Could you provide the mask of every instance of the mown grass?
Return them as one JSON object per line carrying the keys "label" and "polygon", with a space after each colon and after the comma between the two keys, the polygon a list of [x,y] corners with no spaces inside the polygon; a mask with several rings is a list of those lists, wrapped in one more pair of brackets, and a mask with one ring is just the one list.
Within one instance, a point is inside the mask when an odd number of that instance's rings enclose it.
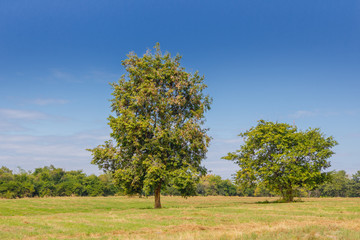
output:
{"label": "mown grass", "polygon": [[270,239],[360,239],[360,198],[335,198],[305,199],[301,202],[289,203],[281,203],[271,202],[276,199],[264,198],[215,197],[193,197],[186,199],[178,197],[162,197],[163,209],[153,209],[153,198],[105,197],[61,197],[55,198],[20,199],[10,200],[0,199],[0,239]]}

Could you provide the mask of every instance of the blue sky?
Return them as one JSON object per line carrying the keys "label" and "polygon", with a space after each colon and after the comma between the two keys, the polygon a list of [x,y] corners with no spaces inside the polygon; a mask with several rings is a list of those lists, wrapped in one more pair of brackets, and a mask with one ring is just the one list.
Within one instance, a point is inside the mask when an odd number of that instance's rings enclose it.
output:
{"label": "blue sky", "polygon": [[110,130],[106,120],[110,112],[111,89],[108,83],[116,81],[125,72],[120,63],[131,50],[141,55],[159,41],[162,49],[174,54],[179,53],[183,56],[182,64],[191,72],[198,70],[205,78],[209,93],[213,98],[212,110],[208,112],[206,126],[210,128],[210,135],[214,137],[204,164],[209,170],[228,179],[238,168],[232,163],[219,158],[239,148],[242,140],[236,135],[255,125],[258,119],[296,124],[299,128],[318,127],[328,136],[332,135],[340,144],[335,148],[336,154],[331,160],[333,169],[346,171],[352,174],[360,168],[360,1],[307,0],[297,1],[279,0],[217,1],[35,1],[0,1],[0,164],[14,169],[18,166],[28,170],[50,164],[70,170],[81,169],[88,173],[99,173],[97,167],[90,164],[91,157],[84,149],[94,147],[108,139]]}

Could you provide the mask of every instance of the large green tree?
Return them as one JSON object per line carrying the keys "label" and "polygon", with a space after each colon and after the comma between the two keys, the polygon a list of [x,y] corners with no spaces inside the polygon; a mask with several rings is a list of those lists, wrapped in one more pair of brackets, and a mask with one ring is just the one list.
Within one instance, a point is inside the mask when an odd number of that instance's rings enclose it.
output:
{"label": "large green tree", "polygon": [[250,129],[239,135],[244,138],[244,143],[237,152],[230,153],[222,158],[233,161],[241,167],[236,176],[237,181],[245,187],[260,183],[268,189],[281,195],[285,201],[293,201],[295,193],[298,188],[312,189],[325,181],[328,177],[328,173],[322,171],[330,166],[328,159],[335,153],[330,149],[338,143],[331,137],[325,137],[323,133],[318,129],[309,129],[305,131],[300,131],[294,126],[284,123],[276,123],[260,120],[257,126]]}
{"label": "large green tree", "polygon": [[140,194],[153,192],[155,196],[155,208],[161,208],[160,197],[161,188],[171,184],[176,187],[183,196],[194,194],[196,190],[196,183],[200,174],[205,172],[205,168],[201,166],[201,162],[205,157],[210,138],[207,134],[207,129],[202,128],[205,112],[210,109],[211,99],[204,92],[206,86],[203,82],[204,78],[196,72],[192,74],[187,72],[180,65],[181,56],[171,57],[170,53],[162,54],[158,43],[154,52],[148,51],[141,58],[134,53],[130,53],[127,59],[122,62],[127,74],[122,76],[120,80],[112,84],[113,90],[111,104],[113,114],[108,119],[112,131],[111,136],[113,140],[90,150],[93,155],[92,163],[97,165],[105,171],[113,173],[114,179],[124,190],[126,194]]}

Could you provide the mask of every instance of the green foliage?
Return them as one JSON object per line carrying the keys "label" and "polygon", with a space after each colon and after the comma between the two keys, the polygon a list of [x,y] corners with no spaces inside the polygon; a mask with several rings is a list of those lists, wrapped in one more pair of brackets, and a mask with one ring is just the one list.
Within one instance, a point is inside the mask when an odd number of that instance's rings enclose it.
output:
{"label": "green foliage", "polygon": [[13,173],[11,170],[3,166],[0,170],[0,197],[10,198],[25,197],[32,197],[35,191],[33,184],[33,178],[30,176],[24,171],[20,169],[20,173],[15,175]]}
{"label": "green foliage", "polygon": [[110,195],[121,194],[121,191],[113,183],[111,176],[105,174],[98,177],[94,175],[87,176],[86,174],[81,171],[69,171],[67,172],[60,168],[56,168],[52,165],[49,167],[37,168],[33,173],[29,172],[21,171],[19,173],[15,174],[9,169],[5,167],[0,168],[0,197],[7,198],[37,197],[54,196],[106,196]]}
{"label": "green foliage", "polygon": [[294,126],[288,124],[268,122],[260,120],[257,126],[239,135],[244,138],[244,144],[236,152],[228,154],[224,159],[231,160],[240,166],[236,179],[242,186],[247,187],[261,184],[270,191],[280,194],[285,201],[292,201],[296,193],[297,189],[302,188],[311,190],[328,179],[328,174],[322,171],[331,165],[327,160],[335,153],[330,149],[338,143],[331,137],[326,138],[318,129],[309,129],[305,131],[300,131]]}
{"label": "green foliage", "polygon": [[[0,198],[11,198],[61,196],[103,196],[124,195],[123,190],[118,188],[113,182],[112,175],[109,173],[98,176],[92,175],[88,176],[81,171],[64,171],[62,168],[48,167],[38,168],[33,172],[28,172],[22,171],[15,173],[11,170],[5,167],[0,168]],[[227,179],[221,179],[221,177],[213,174],[200,177],[199,181],[196,186],[191,185],[198,180],[190,179],[194,175],[183,173],[179,173],[178,178],[174,178],[162,191],[162,195],[181,196],[186,196],[182,190],[189,192],[191,188],[191,195],[213,196],[245,196],[268,197],[277,196],[275,192],[271,192],[260,183],[250,187],[239,186]],[[303,189],[298,189],[301,196],[322,197],[360,197],[360,170],[350,178],[344,171],[332,171],[328,181],[317,188],[307,192]],[[148,194],[154,195],[153,191]],[[180,188],[177,186],[183,184]]]}
{"label": "green foliage", "polygon": [[276,195],[276,193],[272,192],[266,188],[266,186],[260,182],[259,185],[258,183],[254,189],[254,191],[253,196],[257,197],[264,196],[268,196],[270,197]]}
{"label": "green foliage", "polygon": [[235,185],[229,180],[228,179],[224,180],[219,176],[210,174],[212,175],[209,175],[203,176],[197,186],[197,189],[198,195],[209,196],[216,196],[220,195],[225,196],[234,196],[239,195],[237,190],[237,186]]}
{"label": "green foliage", "polygon": [[360,197],[360,171],[357,171],[352,177],[352,178],[349,182],[349,190],[348,192],[350,197]]}
{"label": "green foliage", "polygon": [[334,171],[330,172],[330,176],[329,181],[323,184],[313,191],[310,192],[310,196],[317,197],[321,196],[324,197],[360,197],[360,180],[359,182],[360,171],[356,172],[351,178],[345,171],[341,170],[339,171]]}
{"label": "green foliage", "polygon": [[348,177],[345,171],[341,170],[343,171],[332,172],[329,179],[328,183],[323,184],[320,188],[320,192],[321,191],[323,196],[342,197],[344,197],[348,195],[348,191],[350,179]]}
{"label": "green foliage", "polygon": [[203,82],[204,78],[197,73],[191,74],[187,72],[180,65],[181,56],[171,57],[170,53],[162,54],[158,43],[153,54],[150,50],[140,58],[134,53],[130,53],[127,59],[122,62],[127,74],[122,76],[118,82],[111,84],[113,89],[111,104],[114,115],[108,116],[109,124],[112,130],[111,136],[114,141],[109,141],[93,149],[88,150],[92,152],[93,158],[92,163],[97,165],[106,172],[112,172],[116,183],[122,187],[126,194],[148,194],[155,191],[160,192],[160,186],[165,187],[171,183],[184,196],[192,195],[195,191],[196,184],[199,174],[205,172],[205,168],[201,166],[201,161],[205,156],[210,139],[206,129],[201,128],[204,122],[204,113],[210,109],[211,99],[202,92],[207,88]]}

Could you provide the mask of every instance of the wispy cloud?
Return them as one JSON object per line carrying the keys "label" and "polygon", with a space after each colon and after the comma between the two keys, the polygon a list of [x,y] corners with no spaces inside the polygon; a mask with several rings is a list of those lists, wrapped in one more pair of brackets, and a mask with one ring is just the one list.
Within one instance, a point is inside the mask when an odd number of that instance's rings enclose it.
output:
{"label": "wispy cloud", "polygon": [[44,78],[45,80],[50,81],[48,80],[55,81],[63,81],[71,83],[77,83],[90,82],[88,81],[95,82],[104,83],[113,82],[120,78],[121,74],[122,73],[112,73],[101,71],[96,70],[94,71],[85,72],[81,74],[77,74],[72,72],[67,72],[62,70],[56,69],[51,69],[50,75]]}
{"label": "wispy cloud", "polygon": [[43,113],[36,111],[22,110],[10,109],[6,109],[0,108],[0,117],[4,119],[9,119],[28,120],[34,120],[43,119],[47,118],[47,115]]}
{"label": "wispy cloud", "polygon": [[327,117],[343,115],[353,115],[357,112],[355,111],[335,111],[317,110],[299,110],[294,113],[289,115],[290,117],[295,119],[313,117]]}
{"label": "wispy cloud", "polygon": [[121,75],[120,73],[113,73],[98,71],[93,71],[89,73],[84,77],[88,80],[91,80],[97,82],[102,82],[100,83],[107,82],[105,83],[112,82],[113,82],[119,79]]}
{"label": "wispy cloud", "polygon": [[52,73],[50,77],[51,78],[57,80],[59,80],[74,83],[79,83],[82,81],[79,78],[70,73],[63,71],[55,69],[52,69]]}
{"label": "wispy cloud", "polygon": [[83,169],[89,173],[97,173],[97,167],[90,164],[91,158],[90,153],[85,149],[91,148],[103,143],[106,140],[110,137],[102,131],[97,131],[99,132],[80,133],[64,136],[45,136],[23,135],[18,135],[0,134],[0,160],[1,164],[13,169],[19,166],[29,170],[47,165],[53,164],[57,167],[60,167],[71,170],[78,169]]}
{"label": "wispy cloud", "polygon": [[11,122],[8,120],[0,119],[0,132],[19,132],[27,130],[25,127],[21,126],[18,124]]}
{"label": "wispy cloud", "polygon": [[226,156],[229,152],[234,152],[239,149],[241,144],[243,143],[243,139],[241,137],[217,138],[216,137],[210,142],[210,146],[206,155],[208,159],[205,159],[204,164],[208,170],[211,170],[215,174],[222,176],[224,178],[231,178],[231,175],[235,173],[236,166],[233,162],[222,159],[222,157]]}
{"label": "wispy cloud", "polygon": [[319,112],[317,111],[312,111],[300,110],[290,115],[290,117],[298,119],[298,118],[311,117],[319,115]]}
{"label": "wispy cloud", "polygon": [[60,99],[44,99],[38,98],[38,99],[27,101],[30,103],[43,106],[45,105],[58,104],[65,104],[69,102],[68,100]]}
{"label": "wispy cloud", "polygon": [[44,113],[36,111],[24,110],[12,109],[8,109],[0,108],[0,132],[4,133],[7,132],[7,133],[14,132],[22,132],[27,131],[29,130],[28,126],[29,124],[33,124],[35,122],[47,120],[51,119],[51,116],[48,115]]}

